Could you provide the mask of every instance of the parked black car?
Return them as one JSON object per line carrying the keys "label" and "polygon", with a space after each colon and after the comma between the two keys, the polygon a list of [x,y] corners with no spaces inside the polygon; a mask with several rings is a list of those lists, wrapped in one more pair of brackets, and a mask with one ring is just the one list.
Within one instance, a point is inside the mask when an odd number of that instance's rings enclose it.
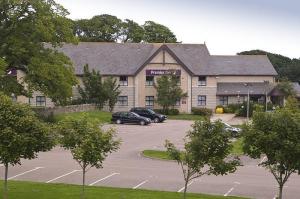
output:
{"label": "parked black car", "polygon": [[139,115],[150,119],[156,123],[161,122],[162,122],[167,119],[167,116],[161,114],[155,113],[152,109],[139,107],[135,107],[137,108],[133,108],[129,111],[137,113]]}
{"label": "parked black car", "polygon": [[111,121],[117,123],[117,124],[128,123],[133,123],[143,125],[147,125],[151,123],[151,120],[149,118],[143,117],[133,112],[117,112],[112,114],[112,117]]}

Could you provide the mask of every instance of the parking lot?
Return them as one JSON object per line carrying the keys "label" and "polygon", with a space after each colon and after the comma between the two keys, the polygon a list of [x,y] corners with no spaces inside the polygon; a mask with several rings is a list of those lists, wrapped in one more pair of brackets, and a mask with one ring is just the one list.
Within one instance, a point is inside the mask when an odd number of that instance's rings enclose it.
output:
{"label": "parking lot", "polygon": [[[122,140],[122,144],[120,150],[110,155],[105,162],[103,169],[92,169],[87,172],[86,180],[88,185],[101,186],[123,187],[135,189],[149,189],[181,192],[183,185],[183,179],[180,167],[174,161],[163,161],[146,158],[141,155],[141,151],[148,149],[164,149],[164,140],[169,139],[178,146],[183,146],[183,139],[187,130],[190,129],[191,121],[183,121],[169,120],[164,123],[156,124],[152,124],[148,126],[130,125],[112,125],[117,129],[118,135]],[[277,184],[273,176],[263,168],[258,166],[260,160],[253,160],[243,156],[242,159],[244,166],[239,168],[236,173],[225,176],[205,176],[189,183],[188,192],[197,192],[224,195],[231,195],[244,196],[252,198],[267,199],[273,199],[277,191]],[[81,173],[79,165],[72,158],[70,152],[58,147],[49,152],[40,153],[38,158],[33,160],[26,160],[22,161],[22,166],[9,167],[9,179],[14,180],[21,180],[51,183],[60,183],[81,184]],[[284,195],[288,199],[295,199],[299,198],[300,192],[300,177],[295,175],[290,178],[286,185]],[[1,178],[3,179],[4,175],[4,170],[3,165],[0,165]]]}

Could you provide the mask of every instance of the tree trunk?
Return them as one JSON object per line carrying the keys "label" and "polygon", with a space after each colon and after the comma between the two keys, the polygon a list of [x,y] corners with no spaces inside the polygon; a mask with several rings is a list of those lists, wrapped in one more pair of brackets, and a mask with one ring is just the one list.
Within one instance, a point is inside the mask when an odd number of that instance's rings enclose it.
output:
{"label": "tree trunk", "polygon": [[185,181],[184,190],[183,195],[183,199],[186,199],[186,195],[187,189],[188,181]]}
{"label": "tree trunk", "polygon": [[82,181],[82,186],[81,199],[84,199],[85,197],[85,179],[86,169],[84,166],[83,170]]}
{"label": "tree trunk", "polygon": [[7,183],[8,179],[8,165],[9,164],[5,163],[5,175],[4,186],[3,195],[3,199],[7,199],[8,197],[8,184],[7,186],[8,182]]}
{"label": "tree trunk", "polygon": [[283,193],[283,184],[280,184],[279,187],[279,192],[278,199],[282,199]]}

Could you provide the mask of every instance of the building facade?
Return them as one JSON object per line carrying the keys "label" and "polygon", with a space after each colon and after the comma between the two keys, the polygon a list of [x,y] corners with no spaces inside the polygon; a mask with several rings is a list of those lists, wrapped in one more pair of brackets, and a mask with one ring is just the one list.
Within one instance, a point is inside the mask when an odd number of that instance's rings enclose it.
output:
{"label": "building facade", "polygon": [[[104,78],[111,75],[119,81],[121,93],[114,111],[127,111],[133,107],[139,107],[160,108],[155,101],[156,97],[156,90],[154,86],[156,81],[160,76],[170,74],[176,74],[180,80],[180,86],[185,93],[187,93],[187,97],[178,100],[175,106],[181,112],[189,113],[193,107],[203,107],[214,109],[218,105],[227,105],[231,103],[241,103],[246,100],[248,92],[250,93],[252,100],[263,101],[270,99],[268,95],[274,87],[277,73],[267,57],[263,55],[250,55],[216,56],[210,54],[205,44],[158,44],[128,43],[124,44],[112,43],[82,42],[77,45],[67,44],[58,49],[70,58],[74,65],[75,71],[80,83],[84,65],[88,64],[90,69],[94,69],[100,72]],[[17,100],[24,103],[29,103],[33,106],[54,106],[50,99],[46,97],[41,93],[35,92],[30,99],[22,96],[18,96]],[[25,74],[18,70],[17,78],[21,81]],[[74,89],[74,98],[80,97],[75,87]]]}

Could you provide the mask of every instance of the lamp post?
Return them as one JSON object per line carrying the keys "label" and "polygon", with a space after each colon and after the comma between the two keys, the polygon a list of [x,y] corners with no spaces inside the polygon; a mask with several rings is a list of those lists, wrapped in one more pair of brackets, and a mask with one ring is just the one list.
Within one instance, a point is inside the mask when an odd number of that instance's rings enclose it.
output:
{"label": "lamp post", "polygon": [[248,87],[247,88],[247,121],[249,121],[249,115],[250,101],[250,88],[248,88],[252,85],[249,83],[244,83],[244,86]]}

